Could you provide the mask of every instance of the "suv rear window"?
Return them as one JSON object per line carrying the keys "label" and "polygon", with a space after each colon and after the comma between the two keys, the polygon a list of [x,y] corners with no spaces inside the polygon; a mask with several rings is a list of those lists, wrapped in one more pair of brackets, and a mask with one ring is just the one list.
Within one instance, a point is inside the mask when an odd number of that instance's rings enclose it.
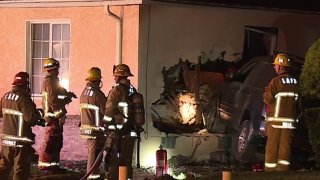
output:
{"label": "suv rear window", "polygon": [[255,87],[262,88],[264,88],[276,74],[273,68],[272,64],[266,62],[260,61],[262,62],[257,62],[248,74],[245,81],[246,84],[251,85]]}

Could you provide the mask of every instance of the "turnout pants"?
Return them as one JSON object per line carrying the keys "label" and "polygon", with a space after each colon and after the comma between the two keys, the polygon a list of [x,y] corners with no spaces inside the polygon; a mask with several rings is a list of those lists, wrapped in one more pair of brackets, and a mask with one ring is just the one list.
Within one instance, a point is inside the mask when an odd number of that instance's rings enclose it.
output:
{"label": "turnout pants", "polygon": [[266,146],[265,163],[265,170],[268,171],[284,171],[289,170],[290,161],[291,149],[291,143],[293,134],[293,130],[291,129],[283,129],[273,128],[269,123],[267,126],[267,142]]}
{"label": "turnout pants", "polygon": [[[127,177],[132,180],[133,176],[132,161],[134,148],[135,138],[128,135],[122,135],[113,145],[109,160],[106,160],[106,169],[108,169],[107,178],[109,180],[109,179],[114,180],[118,180],[119,165],[128,167],[127,168]],[[121,147],[117,147],[117,141],[120,141]],[[117,157],[117,152],[120,153],[120,157]]]}
{"label": "turnout pants", "polygon": [[59,167],[60,157],[60,153],[63,146],[63,126],[59,124],[59,119],[52,119],[45,128],[45,132],[44,141],[41,148],[40,147],[41,151],[39,154],[39,164],[38,162],[39,169],[45,169],[43,170],[50,169],[55,169]]}
{"label": "turnout pants", "polygon": [[[87,170],[87,173],[90,170],[94,163],[99,153],[100,152],[104,142],[104,139],[100,138],[101,139],[97,138],[99,139],[89,139],[87,140],[88,152]],[[89,179],[98,179],[100,175],[99,169],[99,165],[97,165],[97,166],[92,172],[90,177],[89,175]],[[95,178],[96,177],[98,178]]]}
{"label": "turnout pants", "polygon": [[29,145],[25,145],[25,146],[20,148],[16,147],[14,147],[2,146],[0,164],[0,179],[3,180],[9,179],[9,175],[12,169],[13,171],[13,180],[26,180],[28,179],[30,175],[30,171],[31,163],[34,152],[33,148]]}

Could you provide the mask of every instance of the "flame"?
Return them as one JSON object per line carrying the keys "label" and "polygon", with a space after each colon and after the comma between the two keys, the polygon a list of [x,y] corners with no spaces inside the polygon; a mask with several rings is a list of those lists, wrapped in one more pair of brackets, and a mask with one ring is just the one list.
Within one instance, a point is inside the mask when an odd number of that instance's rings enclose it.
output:
{"label": "flame", "polygon": [[194,123],[196,119],[195,117],[196,115],[197,108],[197,104],[195,98],[194,93],[188,93],[184,94],[181,94],[179,97],[179,111],[182,118],[182,124],[189,124],[189,125]]}

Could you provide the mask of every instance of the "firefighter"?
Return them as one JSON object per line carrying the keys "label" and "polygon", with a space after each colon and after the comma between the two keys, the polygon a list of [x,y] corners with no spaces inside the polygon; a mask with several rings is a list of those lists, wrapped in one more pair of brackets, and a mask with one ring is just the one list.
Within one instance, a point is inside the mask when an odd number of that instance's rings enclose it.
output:
{"label": "firefighter", "polygon": [[44,118],[46,122],[44,141],[41,148],[41,152],[39,158],[38,166],[40,170],[65,170],[60,167],[59,163],[60,161],[60,152],[62,148],[63,144],[63,126],[65,122],[67,111],[65,107],[68,104],[72,101],[72,98],[76,98],[76,95],[73,93],[68,91],[60,85],[59,79],[58,77],[60,65],[58,61],[53,58],[48,58],[44,60],[44,71],[47,73],[42,83],[42,105],[44,110],[45,116]]}
{"label": "firefighter", "polygon": [[296,77],[292,74],[292,62],[289,57],[285,54],[277,54],[274,60],[274,68],[278,76],[272,79],[266,88],[263,97],[264,102],[268,108],[267,107],[267,112],[266,123],[267,139],[265,159],[265,171],[285,171],[289,170],[290,162],[290,156],[291,154],[290,145],[292,141],[293,133],[293,129],[295,129],[295,125],[297,116],[297,112],[296,111],[298,106],[297,102],[298,96],[298,81]]}
{"label": "firefighter", "polygon": [[0,165],[0,179],[4,180],[9,178],[10,171],[13,170],[13,179],[17,180],[28,179],[30,172],[31,163],[33,155],[35,152],[31,145],[34,144],[35,134],[32,133],[32,128],[30,127],[37,125],[44,126],[45,122],[42,118],[41,112],[37,110],[35,105],[31,98],[29,83],[29,74],[25,72],[20,72],[15,75],[13,83],[12,91],[8,92],[2,97],[0,105],[0,117],[3,117],[2,141]]}
{"label": "firefighter", "polygon": [[[88,70],[87,78],[84,80],[88,81],[85,88],[82,92],[80,99],[81,119],[80,131],[81,137],[87,139],[88,155],[87,168],[87,172],[89,172],[102,148],[105,141],[103,126],[103,118],[105,113],[106,101],[107,99],[104,93],[100,90],[102,86],[101,78],[101,71],[98,67],[93,67]],[[100,179],[99,166],[97,166],[92,172],[88,178],[89,179]]]}
{"label": "firefighter", "polygon": [[131,117],[132,112],[131,111],[130,98],[129,100],[130,93],[133,93],[135,89],[133,87],[130,83],[129,77],[134,75],[130,73],[130,68],[125,64],[121,64],[114,66],[113,72],[114,80],[116,84],[109,92],[107,99],[105,116],[107,121],[109,121],[114,125],[107,126],[110,131],[108,135],[107,139],[113,139],[112,143],[109,143],[112,145],[111,150],[110,157],[106,156],[105,159],[106,167],[107,171],[106,175],[108,179],[117,180],[118,178],[118,165],[127,167],[127,178],[131,180],[133,175],[132,170],[132,159],[135,140],[135,137],[130,136],[131,132],[134,128],[134,123]]}

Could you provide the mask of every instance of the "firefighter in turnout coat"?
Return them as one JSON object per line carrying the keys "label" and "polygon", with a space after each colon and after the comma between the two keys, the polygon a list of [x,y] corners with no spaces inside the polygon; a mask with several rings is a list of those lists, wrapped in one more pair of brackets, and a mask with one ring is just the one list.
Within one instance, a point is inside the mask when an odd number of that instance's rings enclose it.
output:
{"label": "firefighter in turnout coat", "polygon": [[29,74],[25,72],[20,72],[15,75],[12,91],[8,92],[2,97],[0,107],[0,117],[3,117],[3,127],[1,139],[2,141],[0,165],[0,179],[4,180],[9,178],[9,174],[13,169],[13,180],[28,180],[30,174],[30,170],[32,158],[35,151],[31,146],[34,142],[35,136],[32,132],[32,126],[39,125],[44,126],[45,122],[42,118],[40,111],[37,111],[36,106],[32,100],[29,87]]}
{"label": "firefighter in turnout coat", "polygon": [[44,141],[42,146],[38,164],[39,169],[44,170],[61,170],[59,165],[60,159],[60,152],[62,148],[63,144],[63,126],[65,122],[67,112],[65,106],[70,103],[72,98],[76,98],[76,95],[73,93],[68,91],[60,85],[59,79],[58,77],[60,65],[58,61],[52,58],[44,59],[44,71],[47,73],[42,83],[42,105],[44,110],[46,123]]}
{"label": "firefighter in turnout coat", "polygon": [[298,107],[297,103],[298,97],[298,82],[297,78],[293,76],[290,72],[292,66],[292,62],[286,54],[278,54],[274,60],[274,68],[278,76],[272,79],[266,88],[263,97],[264,102],[268,108],[267,112],[266,123],[267,139],[265,159],[265,171],[284,171],[289,170],[290,162],[290,157],[291,153],[290,146],[292,141],[293,133],[293,129],[295,129],[296,120],[297,116],[296,108]]}
{"label": "firefighter in turnout coat", "polygon": [[[81,137],[87,139],[88,154],[87,169],[87,173],[93,165],[105,141],[103,119],[105,112],[106,101],[107,99],[104,93],[100,90],[102,86],[101,79],[101,71],[98,67],[94,67],[88,70],[88,74],[85,80],[88,81],[85,88],[82,92],[80,99],[81,118],[80,133]],[[99,166],[97,166],[92,172],[88,178],[89,179],[100,179]]]}
{"label": "firefighter in turnout coat", "polygon": [[[134,89],[127,78],[132,75],[128,66],[124,64],[120,64],[114,67],[113,74],[116,85],[110,90],[107,98],[105,118],[113,125],[107,127],[111,131],[108,135],[107,139],[113,139],[111,150],[110,159],[106,156],[105,158],[106,168],[108,170],[107,175],[107,179],[118,180],[118,165],[127,167],[127,178],[131,180],[133,175],[132,170],[132,160],[135,138],[130,136],[131,132],[134,128],[134,123],[131,117],[131,106],[129,98],[130,93],[132,93]],[[113,130],[117,129],[117,131]]]}

